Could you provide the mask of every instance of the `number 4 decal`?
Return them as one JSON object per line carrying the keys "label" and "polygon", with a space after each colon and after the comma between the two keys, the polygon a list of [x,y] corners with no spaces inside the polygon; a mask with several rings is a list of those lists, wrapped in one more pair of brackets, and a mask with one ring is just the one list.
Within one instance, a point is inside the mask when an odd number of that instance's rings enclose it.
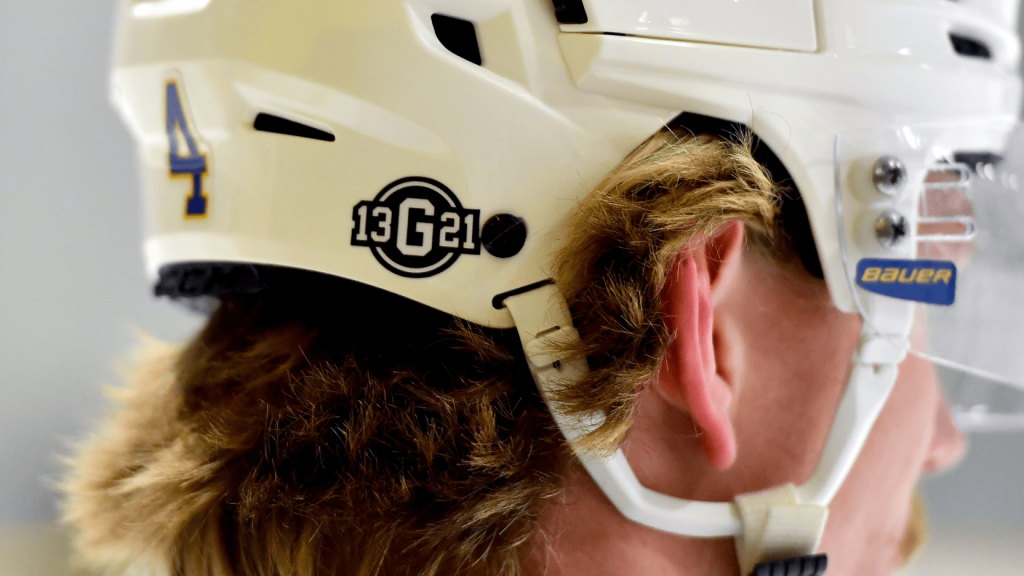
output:
{"label": "number 4 decal", "polygon": [[166,124],[170,147],[169,157],[170,165],[170,173],[172,177],[190,176],[192,180],[192,192],[186,197],[184,217],[188,219],[203,218],[207,215],[208,198],[203,189],[203,177],[207,172],[208,167],[206,155],[200,152],[195,138],[188,125],[177,81],[169,81],[166,85]]}

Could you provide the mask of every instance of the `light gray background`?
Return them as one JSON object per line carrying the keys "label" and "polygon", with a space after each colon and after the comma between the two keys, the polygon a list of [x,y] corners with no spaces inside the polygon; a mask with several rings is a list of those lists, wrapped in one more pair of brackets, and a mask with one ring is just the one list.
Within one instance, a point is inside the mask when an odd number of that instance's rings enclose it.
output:
{"label": "light gray background", "polygon": [[43,2],[0,0],[0,319],[0,525],[48,520],[54,517],[54,494],[43,479],[56,477],[60,468],[55,455],[68,453],[67,440],[77,438],[102,414],[105,405],[100,386],[117,382],[114,368],[117,358],[126,358],[134,340],[133,329],[141,328],[167,338],[183,339],[198,320],[168,303],[152,298],[142,271],[140,213],[133,143],[107,102],[107,75],[114,4],[113,0],[47,0]]}
{"label": "light gray background", "polygon": [[[142,272],[138,197],[132,141],[106,102],[106,78],[114,1],[110,0],[48,0],[44,2],[0,0],[0,393],[0,526],[45,522],[55,518],[55,496],[45,479],[57,478],[60,468],[56,455],[68,453],[68,441],[78,438],[102,415],[105,405],[100,385],[116,383],[115,360],[127,357],[134,340],[133,329],[141,328],[162,338],[183,339],[198,325],[199,319],[151,296]],[[934,522],[941,526],[1003,526],[1024,534],[1024,434],[974,437],[970,454],[958,470],[924,483]]]}

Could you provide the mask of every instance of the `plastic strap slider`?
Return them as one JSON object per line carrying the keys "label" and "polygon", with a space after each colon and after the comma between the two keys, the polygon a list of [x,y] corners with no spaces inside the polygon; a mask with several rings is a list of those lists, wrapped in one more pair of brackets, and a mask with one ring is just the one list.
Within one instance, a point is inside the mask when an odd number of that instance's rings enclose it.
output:
{"label": "plastic strap slider", "polygon": [[556,326],[543,332],[524,346],[524,351],[531,365],[538,369],[557,365],[561,360],[562,352],[558,347],[559,343],[563,344],[578,341],[579,337],[575,329]]}

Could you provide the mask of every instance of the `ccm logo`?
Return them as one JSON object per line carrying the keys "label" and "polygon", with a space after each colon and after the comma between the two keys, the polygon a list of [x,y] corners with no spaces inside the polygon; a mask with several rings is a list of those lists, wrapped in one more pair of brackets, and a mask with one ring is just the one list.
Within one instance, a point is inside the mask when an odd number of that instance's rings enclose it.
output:
{"label": "ccm logo", "polygon": [[450,267],[461,254],[479,255],[480,251],[479,210],[465,209],[451,190],[439,182],[428,178],[414,177],[399,180],[388,185],[371,201],[360,201],[353,209],[352,245],[369,247],[379,263],[392,272],[407,277],[425,277],[434,275]]}
{"label": "ccm logo", "polygon": [[942,282],[948,285],[952,279],[953,270],[946,268],[939,269],[931,268],[914,269],[889,267],[868,267],[863,272],[860,281],[866,283],[904,283],[933,284]]}

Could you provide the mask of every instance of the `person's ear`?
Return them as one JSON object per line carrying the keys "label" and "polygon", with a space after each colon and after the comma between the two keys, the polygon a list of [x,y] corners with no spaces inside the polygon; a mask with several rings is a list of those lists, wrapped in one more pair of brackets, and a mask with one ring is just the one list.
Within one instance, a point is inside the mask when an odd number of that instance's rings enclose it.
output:
{"label": "person's ear", "polygon": [[690,414],[700,431],[699,441],[711,464],[720,470],[729,467],[736,458],[736,438],[730,415],[733,396],[733,383],[728,381],[728,372],[719,369],[719,363],[729,344],[724,338],[716,337],[713,310],[715,295],[728,280],[742,257],[745,233],[743,221],[735,221],[720,228],[709,238],[694,241],[677,260],[670,271],[661,294],[663,317],[674,338],[667,351],[656,381],[656,388],[669,403]]}

